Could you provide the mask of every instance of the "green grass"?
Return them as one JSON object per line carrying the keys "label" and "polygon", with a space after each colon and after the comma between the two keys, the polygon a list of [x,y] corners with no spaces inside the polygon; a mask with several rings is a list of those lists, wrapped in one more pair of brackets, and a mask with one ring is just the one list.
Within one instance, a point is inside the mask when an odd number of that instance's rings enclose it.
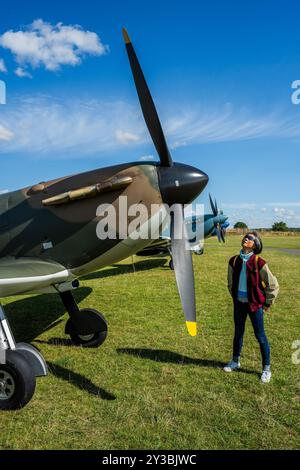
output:
{"label": "green grass", "polygon": [[[169,269],[165,258],[143,259],[135,257],[135,273],[129,260],[86,277],[76,295],[81,307],[99,308],[105,315],[109,323],[109,337],[101,348],[88,350],[71,346],[64,334],[64,325],[67,317],[58,297],[50,295],[5,299],[6,308],[17,339],[30,342],[39,348],[49,364],[51,372],[46,378],[38,379],[35,397],[25,409],[14,412],[0,412],[0,449],[276,449],[294,449],[300,447],[300,365],[294,365],[291,360],[291,343],[300,337],[300,291],[299,278],[300,258],[280,251],[266,248],[263,255],[278,278],[281,288],[277,304],[266,317],[266,328],[271,346],[273,378],[269,385],[260,384],[261,359],[250,322],[247,323],[241,372],[226,375],[221,368],[231,356],[232,332],[232,304],[226,288],[227,259],[239,250],[239,238],[231,236],[225,246],[219,246],[214,239],[207,242],[204,256],[194,257],[199,335],[195,338],[189,337],[186,332],[173,274]],[[300,237],[267,237],[264,246],[299,248]]]}

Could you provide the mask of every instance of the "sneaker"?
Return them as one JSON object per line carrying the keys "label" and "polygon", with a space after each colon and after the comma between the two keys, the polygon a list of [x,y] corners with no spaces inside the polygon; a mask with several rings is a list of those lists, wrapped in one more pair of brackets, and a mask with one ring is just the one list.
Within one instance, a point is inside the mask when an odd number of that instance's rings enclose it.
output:
{"label": "sneaker", "polygon": [[231,360],[224,368],[223,370],[226,372],[231,372],[235,370],[238,370],[240,367],[240,362],[237,362],[233,360]]}
{"label": "sneaker", "polygon": [[261,381],[264,383],[269,383],[271,379],[272,373],[271,375],[271,371],[267,370],[264,370],[262,373],[261,377]]}

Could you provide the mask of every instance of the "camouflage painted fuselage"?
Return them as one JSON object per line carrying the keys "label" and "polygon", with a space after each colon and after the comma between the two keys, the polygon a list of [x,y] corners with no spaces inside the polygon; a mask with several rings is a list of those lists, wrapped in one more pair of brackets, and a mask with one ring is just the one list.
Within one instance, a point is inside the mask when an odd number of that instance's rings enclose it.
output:
{"label": "camouflage painted fuselage", "polygon": [[[115,208],[117,216],[116,221],[116,232],[119,233],[119,196],[127,196],[128,207],[133,204],[142,203],[151,215],[151,205],[156,204],[162,206],[162,199],[159,187],[157,167],[155,164],[132,163],[113,166],[76,175],[57,179],[36,186],[5,194],[0,196],[0,259],[8,257],[20,258],[29,257],[58,263],[67,269],[75,278],[92,270],[120,260],[136,252],[139,248],[149,244],[149,240],[129,240],[111,239],[101,240],[97,237],[96,230],[99,219],[96,214],[99,204],[112,204]],[[114,177],[123,177],[125,176],[132,178],[132,183],[125,188],[108,192],[94,196],[59,205],[45,206],[42,201],[66,192],[93,185],[109,180]],[[135,217],[127,217],[129,222]]]}

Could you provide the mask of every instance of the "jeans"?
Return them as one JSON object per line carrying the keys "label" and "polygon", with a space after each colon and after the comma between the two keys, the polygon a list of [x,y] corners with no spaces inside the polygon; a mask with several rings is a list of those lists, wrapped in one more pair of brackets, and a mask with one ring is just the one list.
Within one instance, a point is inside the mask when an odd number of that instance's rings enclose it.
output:
{"label": "jeans", "polygon": [[255,336],[259,344],[262,357],[262,362],[263,366],[270,366],[270,349],[267,337],[266,336],[264,328],[264,313],[262,308],[259,308],[257,311],[253,312],[250,311],[248,303],[243,303],[236,300],[234,303],[234,315],[235,331],[233,345],[233,357],[237,358],[240,356],[243,344],[243,338],[245,329],[245,325],[248,314],[249,315],[254,331]]}

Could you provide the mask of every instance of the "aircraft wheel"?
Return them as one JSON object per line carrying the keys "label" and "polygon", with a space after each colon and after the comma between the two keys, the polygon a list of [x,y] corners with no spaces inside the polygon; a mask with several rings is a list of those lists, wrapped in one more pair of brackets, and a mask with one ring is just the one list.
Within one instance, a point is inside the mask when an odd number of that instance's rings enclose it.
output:
{"label": "aircraft wheel", "polygon": [[169,268],[172,270],[174,270],[173,260],[171,259],[169,262]]}
{"label": "aircraft wheel", "polygon": [[86,347],[98,347],[103,344],[107,336],[108,330],[107,322],[102,314],[96,310],[92,309],[81,309],[79,314],[82,314],[82,323],[93,321],[91,322],[96,321],[98,330],[92,333],[79,334],[77,329],[73,323],[71,318],[69,318],[66,324],[66,332],[70,335],[72,342],[76,345]]}
{"label": "aircraft wheel", "polygon": [[12,410],[22,408],[30,401],[34,393],[36,384],[36,379],[30,366],[22,354],[14,350],[6,350],[6,364],[0,364],[0,410]]}

